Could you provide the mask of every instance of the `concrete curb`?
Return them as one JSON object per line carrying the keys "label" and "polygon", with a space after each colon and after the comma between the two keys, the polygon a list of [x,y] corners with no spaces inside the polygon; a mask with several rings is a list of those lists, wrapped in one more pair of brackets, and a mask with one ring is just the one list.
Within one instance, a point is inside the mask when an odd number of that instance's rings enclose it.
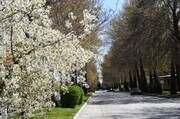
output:
{"label": "concrete curb", "polygon": [[83,105],[80,109],[76,114],[73,119],[79,119],[80,116],[85,108],[86,108],[87,104],[87,103],[91,98],[94,93],[93,93]]}
{"label": "concrete curb", "polygon": [[180,94],[174,95],[165,96],[156,94],[141,94],[144,96],[150,96],[163,98],[172,99],[176,98],[180,98]]}

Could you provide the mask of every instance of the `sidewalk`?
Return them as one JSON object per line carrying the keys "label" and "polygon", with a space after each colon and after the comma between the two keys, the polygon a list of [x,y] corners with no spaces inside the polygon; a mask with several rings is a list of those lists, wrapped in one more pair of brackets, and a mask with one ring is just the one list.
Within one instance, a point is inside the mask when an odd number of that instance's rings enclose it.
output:
{"label": "sidewalk", "polygon": [[84,104],[78,112],[73,119],[80,119],[82,114],[83,114],[84,110],[86,110],[87,106],[87,104],[91,98],[94,93],[89,97],[89,98]]}
{"label": "sidewalk", "polygon": [[100,105],[91,105],[88,103],[93,102],[96,100],[92,97],[94,97],[98,96],[99,93],[105,92],[107,91],[96,91],[96,92],[92,94],[92,96],[88,99],[86,103],[84,103],[84,104],[75,116],[74,119],[103,119],[103,115],[102,108]]}

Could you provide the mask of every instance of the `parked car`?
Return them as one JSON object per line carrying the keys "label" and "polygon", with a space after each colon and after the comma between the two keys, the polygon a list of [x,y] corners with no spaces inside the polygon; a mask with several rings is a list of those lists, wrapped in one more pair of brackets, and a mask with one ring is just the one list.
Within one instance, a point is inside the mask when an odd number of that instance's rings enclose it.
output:
{"label": "parked car", "polygon": [[131,95],[141,95],[142,93],[140,89],[138,88],[132,88],[131,91]]}

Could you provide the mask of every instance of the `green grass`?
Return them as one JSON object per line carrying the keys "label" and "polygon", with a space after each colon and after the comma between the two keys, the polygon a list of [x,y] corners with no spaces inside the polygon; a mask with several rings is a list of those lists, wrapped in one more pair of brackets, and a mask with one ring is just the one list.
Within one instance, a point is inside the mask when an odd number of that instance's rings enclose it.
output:
{"label": "green grass", "polygon": [[163,93],[162,94],[148,93],[144,95],[156,96],[168,98],[176,98],[180,97],[180,93],[178,92],[179,93],[175,95],[171,95],[170,92],[171,91],[163,91]]}
{"label": "green grass", "polygon": [[[83,101],[84,102],[80,105],[76,105],[76,107],[74,108],[60,108],[62,107],[53,108],[48,112],[46,118],[44,119],[73,119],[73,118],[75,115],[80,109],[85,102],[86,102],[90,95],[86,95],[88,96],[84,96]],[[43,119],[45,118],[35,117],[33,118],[31,119]]]}
{"label": "green grass", "polygon": [[[93,93],[88,93],[88,95],[85,95],[83,98],[83,103],[79,105],[76,105],[75,108],[67,108],[55,107],[50,110],[47,114],[45,118],[43,117],[34,117],[30,119],[73,119],[73,118],[75,115],[80,109],[87,100],[91,95]],[[10,119],[19,119],[19,116],[14,116],[16,117],[10,117]]]}
{"label": "green grass", "polygon": [[170,91],[163,91],[163,92],[162,96],[166,96],[164,97],[169,96],[170,96]]}
{"label": "green grass", "polygon": [[179,91],[176,95],[172,95],[171,96],[170,91],[163,91],[163,94],[150,93],[146,93],[143,95],[151,96],[155,96],[167,98],[180,98],[180,93]]}
{"label": "green grass", "polygon": [[180,97],[180,93],[179,92],[175,95],[171,95],[170,92],[171,91],[163,91],[163,94],[159,96],[172,98]]}

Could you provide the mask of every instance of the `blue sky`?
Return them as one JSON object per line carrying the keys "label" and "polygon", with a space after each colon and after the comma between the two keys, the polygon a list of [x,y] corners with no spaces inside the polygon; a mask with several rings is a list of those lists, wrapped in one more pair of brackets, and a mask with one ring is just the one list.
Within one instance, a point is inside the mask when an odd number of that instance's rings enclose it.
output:
{"label": "blue sky", "polygon": [[[116,11],[116,14],[119,10],[122,10],[123,5],[126,0],[102,0],[102,2],[104,6],[104,8],[107,8],[108,9],[111,8],[112,10],[115,10],[116,7],[116,4],[117,4],[117,11]],[[118,4],[117,3],[118,3]]]}
{"label": "blue sky", "polygon": [[[101,0],[103,5],[103,8],[108,10],[111,9],[117,13],[122,10],[123,4],[128,0]],[[102,62],[105,54],[107,54],[107,52],[109,49],[111,45],[108,43],[106,43],[98,49],[99,53],[100,53],[99,57],[99,61]],[[97,66],[99,74],[99,81],[102,82],[101,66],[99,63],[98,63],[97,62]],[[108,38],[104,35],[101,36],[102,41],[104,40],[102,39],[107,39]],[[105,41],[106,42],[108,40],[105,40]],[[117,10],[116,8],[117,5]]]}
{"label": "blue sky", "polygon": [[[103,8],[109,10],[107,9],[111,9],[116,12],[115,13],[115,14],[122,10],[123,6],[123,4],[128,0],[101,0],[102,4],[103,4]],[[107,43],[107,41],[108,37],[104,34],[102,35],[101,36],[102,42],[105,44],[101,47],[99,49],[100,54],[103,56],[106,54],[107,54],[107,52],[109,49],[111,45],[112,44]],[[100,57],[101,60],[103,60],[103,57]],[[117,6],[117,10],[116,8]]]}

